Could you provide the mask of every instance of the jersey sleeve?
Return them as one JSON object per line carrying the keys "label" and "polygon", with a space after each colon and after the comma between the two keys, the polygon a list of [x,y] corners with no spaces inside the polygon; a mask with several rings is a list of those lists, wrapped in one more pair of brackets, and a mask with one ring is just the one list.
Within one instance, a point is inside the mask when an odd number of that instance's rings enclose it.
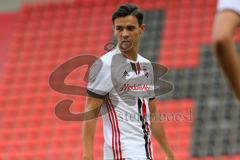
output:
{"label": "jersey sleeve", "polygon": [[88,95],[92,97],[104,99],[107,94],[112,90],[113,86],[111,78],[111,66],[105,63],[100,59],[99,58],[91,67],[89,73],[87,88],[87,91]]}
{"label": "jersey sleeve", "polygon": [[229,10],[233,11],[239,15],[240,15],[240,1],[238,0],[218,0],[217,7],[217,9],[218,11]]}

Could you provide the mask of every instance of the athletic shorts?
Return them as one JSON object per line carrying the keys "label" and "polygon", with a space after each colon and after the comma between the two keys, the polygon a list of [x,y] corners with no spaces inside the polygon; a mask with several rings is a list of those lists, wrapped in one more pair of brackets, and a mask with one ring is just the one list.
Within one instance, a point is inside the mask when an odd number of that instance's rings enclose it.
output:
{"label": "athletic shorts", "polygon": [[236,12],[240,17],[240,0],[218,0],[217,9],[218,11],[229,10]]}

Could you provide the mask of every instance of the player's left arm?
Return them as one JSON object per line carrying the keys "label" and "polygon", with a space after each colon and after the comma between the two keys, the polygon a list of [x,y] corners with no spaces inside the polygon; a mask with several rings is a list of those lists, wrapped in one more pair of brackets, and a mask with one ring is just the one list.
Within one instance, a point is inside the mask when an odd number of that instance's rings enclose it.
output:
{"label": "player's left arm", "polygon": [[165,135],[164,127],[162,123],[158,117],[158,112],[156,108],[155,101],[154,99],[152,100],[150,100],[149,103],[150,113],[151,125],[150,125],[153,137],[157,140],[158,143],[162,148],[166,154],[168,159],[169,160],[174,160],[174,156],[172,151],[167,141],[167,139]]}
{"label": "player's left arm", "polygon": [[240,16],[234,12],[229,10],[223,10],[225,11],[220,11],[216,16],[213,28],[212,38],[212,42],[213,50],[217,59],[233,90],[235,94],[240,102],[240,57],[237,52],[234,39],[234,34],[240,24]]}

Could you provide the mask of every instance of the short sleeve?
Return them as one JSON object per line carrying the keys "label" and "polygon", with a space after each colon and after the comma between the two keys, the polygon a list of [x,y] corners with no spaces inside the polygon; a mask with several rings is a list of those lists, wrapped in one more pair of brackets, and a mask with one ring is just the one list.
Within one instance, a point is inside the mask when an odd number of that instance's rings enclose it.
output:
{"label": "short sleeve", "polygon": [[240,15],[240,1],[238,0],[218,0],[217,6],[217,10],[220,11],[227,10],[231,10],[235,12]]}
{"label": "short sleeve", "polygon": [[111,78],[111,66],[105,63],[100,59],[99,59],[92,65],[90,69],[88,78],[87,91],[88,95],[94,97],[104,99],[107,94],[112,90],[113,86]]}

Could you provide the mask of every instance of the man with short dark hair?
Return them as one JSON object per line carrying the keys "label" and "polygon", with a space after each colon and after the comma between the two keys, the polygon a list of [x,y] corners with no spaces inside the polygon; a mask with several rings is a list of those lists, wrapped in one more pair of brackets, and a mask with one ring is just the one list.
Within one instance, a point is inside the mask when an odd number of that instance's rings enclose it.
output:
{"label": "man with short dark hair", "polygon": [[126,4],[119,7],[116,12],[112,15],[112,20],[114,29],[114,33],[118,41],[118,46],[114,49],[102,56],[99,61],[95,62],[91,68],[89,80],[87,88],[88,95],[86,101],[86,106],[85,111],[89,113],[83,125],[83,160],[93,160],[93,147],[96,124],[99,113],[102,114],[104,133],[104,160],[121,160],[125,159],[130,160],[140,160],[153,159],[153,154],[151,136],[152,134],[154,136],[166,154],[168,160],[173,160],[174,158],[173,154],[167,142],[165,135],[163,126],[157,116],[157,110],[155,104],[154,82],[153,68],[150,61],[138,54],[139,44],[140,38],[143,33],[145,28],[143,22],[143,15],[136,5]]}

